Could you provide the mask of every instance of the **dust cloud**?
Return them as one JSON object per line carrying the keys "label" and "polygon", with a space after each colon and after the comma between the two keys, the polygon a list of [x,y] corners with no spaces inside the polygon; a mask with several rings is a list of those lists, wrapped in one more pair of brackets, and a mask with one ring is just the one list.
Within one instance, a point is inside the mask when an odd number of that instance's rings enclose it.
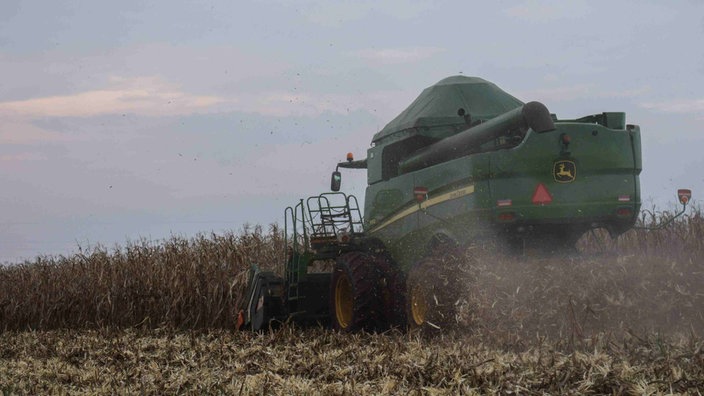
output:
{"label": "dust cloud", "polygon": [[525,343],[531,340],[552,339],[573,342],[603,335],[619,339],[625,336],[636,337],[657,334],[669,337],[703,337],[704,329],[704,265],[696,250],[662,246],[659,252],[646,252],[621,246],[599,246],[588,240],[580,242],[580,253],[549,257],[513,256],[497,253],[495,248],[473,246],[468,249],[458,262],[457,301],[457,321],[461,329],[505,343]]}

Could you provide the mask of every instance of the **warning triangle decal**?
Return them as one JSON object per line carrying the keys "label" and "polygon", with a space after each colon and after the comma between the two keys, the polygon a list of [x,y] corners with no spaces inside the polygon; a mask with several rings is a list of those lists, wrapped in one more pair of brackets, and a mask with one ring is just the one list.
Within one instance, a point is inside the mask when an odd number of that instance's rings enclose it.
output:
{"label": "warning triangle decal", "polygon": [[544,184],[540,183],[536,186],[535,192],[532,197],[532,203],[536,205],[543,205],[551,203],[553,199],[547,188]]}

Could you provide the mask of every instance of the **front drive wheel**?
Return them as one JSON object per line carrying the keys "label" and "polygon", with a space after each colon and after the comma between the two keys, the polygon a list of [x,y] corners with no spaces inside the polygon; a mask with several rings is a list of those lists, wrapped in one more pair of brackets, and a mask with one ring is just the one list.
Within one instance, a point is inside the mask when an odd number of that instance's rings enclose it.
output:
{"label": "front drive wheel", "polygon": [[421,285],[416,282],[409,290],[410,307],[409,308],[410,317],[413,322],[412,324],[414,327],[421,326],[427,323],[428,317],[428,312],[430,305],[430,300],[432,297],[431,292]]}
{"label": "front drive wheel", "polygon": [[374,330],[378,324],[381,305],[378,288],[379,278],[378,273],[370,256],[359,252],[351,252],[338,257],[332,276],[330,292],[330,303],[331,321],[333,328],[340,331],[347,332],[362,330]]}

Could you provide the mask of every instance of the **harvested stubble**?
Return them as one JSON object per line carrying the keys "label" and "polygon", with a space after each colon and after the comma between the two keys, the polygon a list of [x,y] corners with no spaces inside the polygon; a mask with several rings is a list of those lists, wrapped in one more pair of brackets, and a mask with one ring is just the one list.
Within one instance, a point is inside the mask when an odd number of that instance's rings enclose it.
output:
{"label": "harvested stubble", "polygon": [[515,394],[646,394],[680,392],[696,393],[704,384],[704,356],[702,341],[628,338],[618,343],[602,338],[594,339],[587,350],[565,353],[540,343],[520,349],[503,350],[469,337],[446,337],[429,340],[399,333],[345,335],[318,329],[301,330],[285,327],[275,332],[263,334],[237,333],[221,330],[202,332],[184,332],[131,330],[74,332],[64,331],[5,333],[0,336],[0,388],[5,393],[46,394],[50,393],[99,394],[131,393],[150,394],[373,394],[481,394],[492,393]]}

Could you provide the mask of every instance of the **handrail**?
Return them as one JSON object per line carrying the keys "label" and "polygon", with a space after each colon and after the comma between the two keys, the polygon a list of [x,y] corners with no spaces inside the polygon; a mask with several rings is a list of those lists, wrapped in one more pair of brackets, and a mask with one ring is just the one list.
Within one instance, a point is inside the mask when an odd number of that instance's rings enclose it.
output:
{"label": "handrail", "polygon": [[354,233],[361,232],[362,224],[361,215],[358,202],[356,197],[339,192],[331,192],[309,197],[306,203],[309,214],[309,221],[313,235],[320,237],[337,237],[339,233],[345,230]]}

